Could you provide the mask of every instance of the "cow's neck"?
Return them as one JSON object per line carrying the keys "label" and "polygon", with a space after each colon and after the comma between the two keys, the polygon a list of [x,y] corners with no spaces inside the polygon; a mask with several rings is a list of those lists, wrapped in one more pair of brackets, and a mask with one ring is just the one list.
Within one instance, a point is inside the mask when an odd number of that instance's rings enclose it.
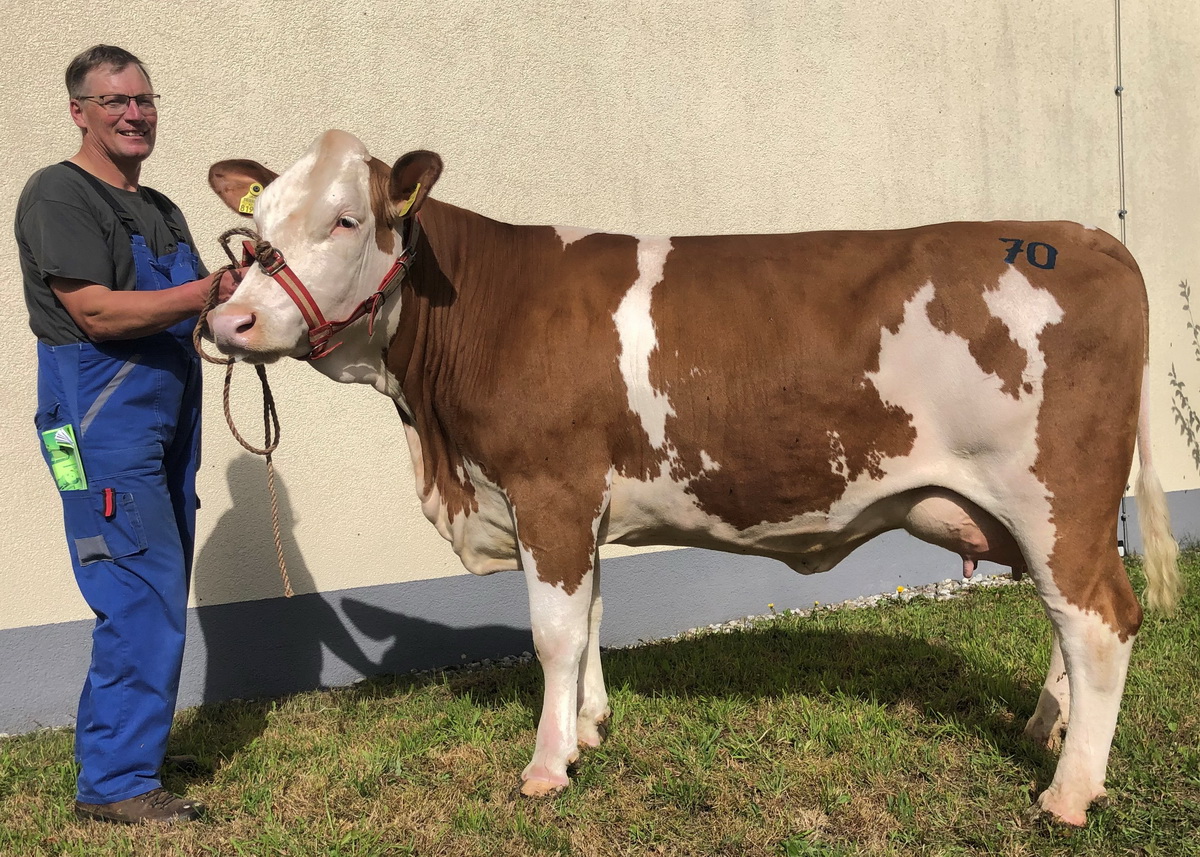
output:
{"label": "cow's neck", "polygon": [[405,418],[419,494],[432,521],[444,513],[450,520],[475,504],[473,488],[462,481],[466,455],[480,465],[472,416],[474,396],[481,395],[478,380],[503,368],[480,363],[492,343],[488,339],[497,329],[497,307],[510,299],[519,269],[521,227],[512,227],[450,205],[428,200],[420,213],[422,229],[414,263],[402,288],[399,323],[385,354],[386,370],[397,404]]}
{"label": "cow's neck", "polygon": [[385,355],[387,371],[399,388],[397,399],[413,417],[433,407],[435,396],[459,398],[463,391],[456,389],[464,376],[477,370],[494,371],[494,367],[473,366],[470,361],[487,352],[485,343],[477,339],[496,330],[495,325],[474,323],[484,319],[494,320],[497,307],[503,304],[518,276],[521,227],[507,225],[453,205],[427,200],[420,214],[422,228],[412,269],[402,288],[399,323]]}

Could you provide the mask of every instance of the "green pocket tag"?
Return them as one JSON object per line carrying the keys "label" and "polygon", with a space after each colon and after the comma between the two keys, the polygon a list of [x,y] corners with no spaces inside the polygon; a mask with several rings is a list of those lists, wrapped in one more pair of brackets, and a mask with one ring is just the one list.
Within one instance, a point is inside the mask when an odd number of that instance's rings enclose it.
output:
{"label": "green pocket tag", "polygon": [[68,424],[61,427],[42,432],[42,438],[48,452],[53,475],[59,491],[86,490],[87,483],[72,425]]}

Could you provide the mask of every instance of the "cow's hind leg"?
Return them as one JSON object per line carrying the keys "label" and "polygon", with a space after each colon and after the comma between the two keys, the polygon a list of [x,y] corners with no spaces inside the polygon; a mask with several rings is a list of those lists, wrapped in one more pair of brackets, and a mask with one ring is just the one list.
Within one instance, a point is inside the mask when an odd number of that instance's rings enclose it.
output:
{"label": "cow's hind leg", "polygon": [[1070,707],[1070,697],[1067,673],[1057,630],[1052,632],[1052,647],[1047,678],[1041,691],[1035,711],[1026,724],[1024,734],[1033,741],[1050,750],[1059,750],[1066,732]]}
{"label": "cow's hind leg", "polygon": [[1057,698],[1054,663],[1037,710],[1030,725],[1037,735],[1045,727],[1047,739],[1052,739],[1061,715],[1051,714],[1053,705],[1069,705],[1062,718],[1069,722],[1052,784],[1038,797],[1037,805],[1056,819],[1072,825],[1084,825],[1089,804],[1105,795],[1105,774],[1127,672],[1133,640],[1141,621],[1141,612],[1114,544],[1100,536],[1088,543],[1090,550],[1069,550],[1060,534],[1056,544],[1056,553],[1082,562],[1077,566],[1063,565],[1064,571],[1051,572],[1045,563],[1030,563],[1030,570],[1054,628],[1070,693]]}
{"label": "cow's hind leg", "polygon": [[579,693],[577,723],[578,742],[580,746],[595,747],[602,742],[604,735],[604,725],[611,714],[601,666],[599,632],[603,609],[600,587],[600,569],[599,556],[595,557],[592,575],[591,600],[588,622],[588,641],[581,660],[578,688]]}

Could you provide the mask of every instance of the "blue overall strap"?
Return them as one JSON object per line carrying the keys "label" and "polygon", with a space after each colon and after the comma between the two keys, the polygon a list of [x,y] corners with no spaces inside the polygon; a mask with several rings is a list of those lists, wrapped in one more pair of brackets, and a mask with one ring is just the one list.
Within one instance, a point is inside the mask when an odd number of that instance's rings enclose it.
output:
{"label": "blue overall strap", "polygon": [[[155,255],[130,213],[114,194],[111,187],[70,161],[60,162],[79,174],[111,208],[128,234],[136,273],[135,290],[152,291],[179,285],[196,278],[199,260],[172,212],[172,206],[165,196],[147,187],[140,188],[139,193],[156,207],[176,242],[175,251],[159,256]],[[175,336],[188,352],[195,354],[190,342],[194,322],[186,319],[168,328],[168,332]]]}

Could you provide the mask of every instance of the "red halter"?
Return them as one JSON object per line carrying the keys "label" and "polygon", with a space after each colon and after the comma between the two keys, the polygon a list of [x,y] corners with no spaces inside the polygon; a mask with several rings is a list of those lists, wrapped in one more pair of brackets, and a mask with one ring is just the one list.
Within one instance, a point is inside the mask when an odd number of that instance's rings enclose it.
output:
{"label": "red halter", "polygon": [[274,279],[298,307],[309,329],[310,352],[298,359],[310,361],[326,357],[343,343],[328,346],[328,340],[364,315],[368,315],[368,336],[372,335],[375,317],[379,309],[402,281],[412,263],[419,230],[419,222],[413,217],[410,237],[400,255],[384,276],[376,290],[359,304],[347,317],[339,321],[327,322],[319,306],[303,283],[286,262],[282,253],[268,243],[261,241],[258,253],[253,242],[247,240],[243,242],[243,266],[258,261],[263,272]]}

